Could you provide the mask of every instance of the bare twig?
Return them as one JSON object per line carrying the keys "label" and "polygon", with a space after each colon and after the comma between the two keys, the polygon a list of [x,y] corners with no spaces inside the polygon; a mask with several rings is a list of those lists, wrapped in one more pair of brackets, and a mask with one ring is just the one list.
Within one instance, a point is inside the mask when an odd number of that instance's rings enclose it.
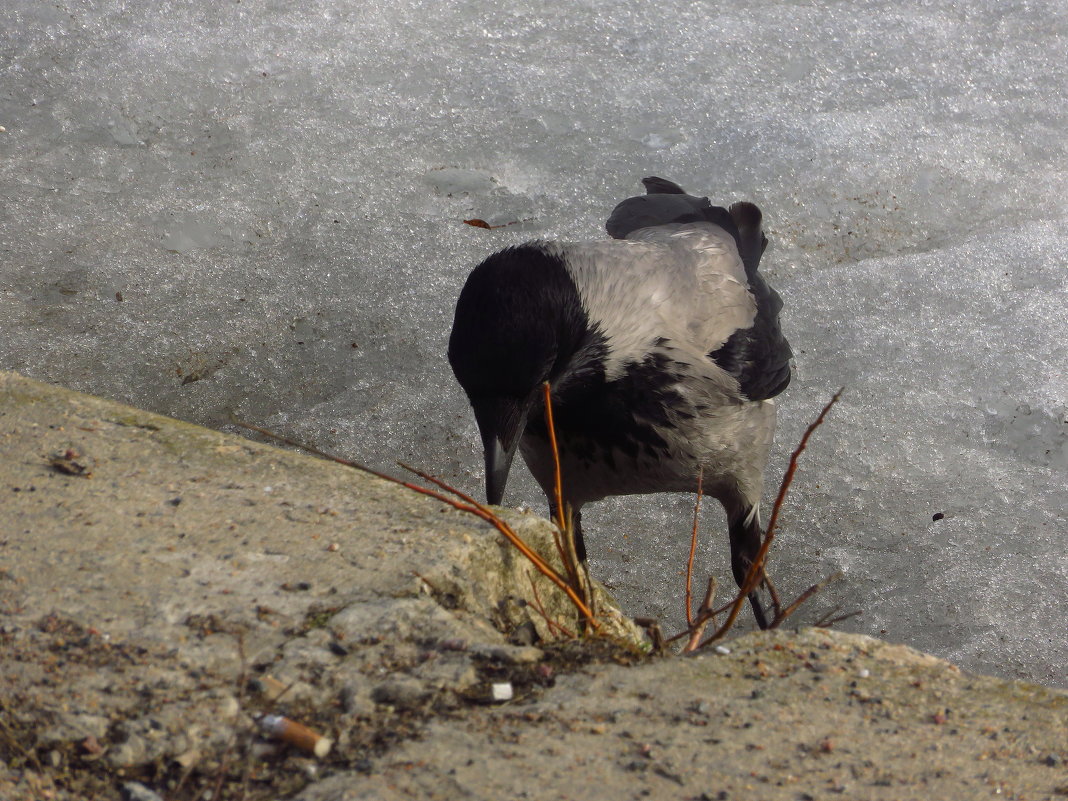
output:
{"label": "bare twig", "polygon": [[655,654],[663,654],[666,646],[670,640],[665,640],[658,622],[655,618],[645,617],[637,617],[633,619],[634,624],[642,628],[650,638],[651,644],[651,652]]}
{"label": "bare twig", "polygon": [[564,502],[563,493],[562,471],[551,398],[551,384],[547,381],[542,385],[545,410],[545,417],[554,466],[554,497],[556,512],[556,522],[558,531],[554,533],[554,541],[571,585],[580,594],[592,611],[593,603],[588,580],[584,581],[576,550],[572,516],[570,508]]}
{"label": "bare twig", "polygon": [[687,644],[683,649],[684,653],[696,650],[708,622],[714,622],[715,613],[712,609],[716,588],[716,581],[713,575],[709,580],[705,596],[699,610],[698,621],[690,626],[690,638]]}
{"label": "bare twig", "polygon": [[769,628],[776,628],[800,606],[811,597],[823,589],[826,585],[843,577],[842,572],[838,572],[827,577],[818,583],[811,586],[800,594],[792,603],[777,613]]}
{"label": "bare twig", "polygon": [[455,495],[466,503],[461,504],[417,485],[410,485],[387,476],[390,480],[416,489],[463,511],[467,511],[494,525],[538,570],[560,588],[565,593],[591,626],[596,629],[600,626],[586,600],[579,596],[581,591],[568,582],[550,565],[515,533],[511,526],[487,507],[466,494],[443,481],[425,472],[399,462],[401,467]]}
{"label": "bare twig", "polygon": [[550,382],[546,381],[542,386],[545,406],[545,414],[554,465],[554,493],[557,521],[559,526],[563,529],[565,513],[563,497],[561,464],[555,430],[554,417],[552,407]]}
{"label": "bare twig", "polygon": [[353,461],[341,458],[260,427],[231,418],[234,424],[291,446],[404,487],[410,490],[433,498],[454,508],[474,515],[491,524],[544,575],[565,593],[593,629],[599,628],[600,622],[596,620],[588,605],[559,573],[523,541],[506,522],[482,504],[443,481],[423,472],[402,464],[401,466],[462,500],[458,501],[441,493],[395,477]]}
{"label": "bare twig", "polygon": [[769,574],[765,571],[763,577],[764,583],[771,597],[772,605],[775,614],[772,616],[778,615],[781,610],[781,602],[774,583]]}
{"label": "bare twig", "polygon": [[812,625],[816,627],[827,628],[831,628],[834,624],[862,614],[862,610],[855,610],[851,612],[834,616],[842,607],[836,606]]}
{"label": "bare twig", "polygon": [[836,404],[845,387],[838,390],[816,418],[807,428],[790,458],[789,465],[780,485],[761,547],[756,556],[723,624],[698,647],[703,647],[723,637],[733,625],[747,597],[761,581],[768,552],[775,535],[775,530],[782,505],[796,471],[799,457],[804,450],[811,435],[823,422],[830,409]]}
{"label": "bare twig", "polygon": [[685,607],[687,623],[692,630],[694,624],[692,609],[692,597],[691,592],[693,567],[697,544],[699,520],[699,514],[702,497],[703,466],[699,468],[697,483],[697,491],[694,509],[690,548],[686,573],[685,596]]}
{"label": "bare twig", "polygon": [[[707,623],[714,620],[715,616],[727,610],[733,604],[733,600],[716,609],[711,608],[717,587],[716,579],[713,575],[709,580],[704,600],[695,617],[694,624],[674,635],[665,639],[665,643],[669,644],[692,634],[697,629],[703,630]],[[683,651],[693,649],[688,648]]]}

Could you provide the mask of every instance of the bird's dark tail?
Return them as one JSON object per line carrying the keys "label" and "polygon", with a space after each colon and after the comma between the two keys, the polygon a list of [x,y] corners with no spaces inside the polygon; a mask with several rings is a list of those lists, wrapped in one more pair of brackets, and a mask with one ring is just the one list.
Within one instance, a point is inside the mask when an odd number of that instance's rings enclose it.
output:
{"label": "bird's dark tail", "polygon": [[734,222],[727,210],[721,207],[712,205],[707,197],[698,197],[687,194],[680,186],[668,180],[654,176],[642,179],[648,194],[631,197],[618,204],[613,210],[606,224],[606,230],[612,238],[625,239],[631,232],[644,228],[663,225],[708,222],[721,226],[732,235],[736,235]]}
{"label": "bird's dark tail", "polygon": [[762,214],[759,208],[753,203],[745,201],[733,203],[729,208],[729,213],[737,228],[738,234],[738,248],[748,277],[751,281],[756,274],[762,254],[767,247],[768,241],[762,230]]}
{"label": "bird's dark tail", "polygon": [[666,179],[654,176],[650,176],[642,179],[642,183],[646,189],[647,194],[686,194],[684,189],[677,184]]}

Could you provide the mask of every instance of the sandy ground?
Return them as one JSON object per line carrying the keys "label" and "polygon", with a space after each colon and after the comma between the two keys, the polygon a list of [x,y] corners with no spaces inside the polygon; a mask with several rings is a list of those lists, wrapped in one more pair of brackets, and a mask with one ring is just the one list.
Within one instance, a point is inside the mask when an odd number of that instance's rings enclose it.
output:
{"label": "sandy ground", "polygon": [[[639,799],[1068,799],[1068,694],[1058,690],[962,673],[950,664],[901,646],[820,629],[747,634],[725,644],[729,652],[665,658],[647,656],[624,619],[607,611],[614,638],[582,643],[554,642],[542,616],[534,611],[529,568],[491,527],[429,499],[329,463],[2,373],[0,377],[0,799],[205,799]],[[267,737],[257,720],[276,713],[307,724],[333,742],[322,758]],[[550,617],[576,630],[575,618],[553,589],[539,579],[538,599]],[[533,516],[510,514],[508,518],[529,542],[545,549],[550,528]],[[510,685],[512,700],[493,702],[493,686]]]}

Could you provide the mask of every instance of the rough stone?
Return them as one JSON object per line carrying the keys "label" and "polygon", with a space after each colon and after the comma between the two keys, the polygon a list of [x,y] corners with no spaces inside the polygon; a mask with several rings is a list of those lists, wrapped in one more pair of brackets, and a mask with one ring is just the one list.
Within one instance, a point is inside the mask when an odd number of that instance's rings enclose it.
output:
{"label": "rough stone", "polygon": [[372,699],[377,703],[408,709],[421,705],[433,692],[422,682],[414,678],[406,677],[398,677],[389,679],[375,687],[371,694]]}

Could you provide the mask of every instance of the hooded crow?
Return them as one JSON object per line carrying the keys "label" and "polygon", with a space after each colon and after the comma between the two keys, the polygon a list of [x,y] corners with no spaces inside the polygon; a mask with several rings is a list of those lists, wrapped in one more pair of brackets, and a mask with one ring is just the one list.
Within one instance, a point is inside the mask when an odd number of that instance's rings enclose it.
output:
{"label": "hooded crow", "polygon": [[[791,350],[778,325],[782,300],[756,270],[767,244],[758,207],[746,201],[720,208],[662,178],[643,179],[647,194],[619,202],[605,225],[614,241],[572,243],[533,241],[492,254],[472,271],[458,299],[448,352],[450,363],[472,406],[484,448],[488,503],[501,504],[510,467],[517,448],[553,505],[554,468],[543,406],[542,382],[550,383],[566,504],[573,512],[578,556],[585,561],[580,511],[584,504],[613,495],[695,491],[701,475],[705,492],[720,500],[727,514],[733,574],[741,585],[762,540],[759,506],[775,421],[774,397],[789,384]],[[768,623],[756,592],[749,597],[759,627]]]}

